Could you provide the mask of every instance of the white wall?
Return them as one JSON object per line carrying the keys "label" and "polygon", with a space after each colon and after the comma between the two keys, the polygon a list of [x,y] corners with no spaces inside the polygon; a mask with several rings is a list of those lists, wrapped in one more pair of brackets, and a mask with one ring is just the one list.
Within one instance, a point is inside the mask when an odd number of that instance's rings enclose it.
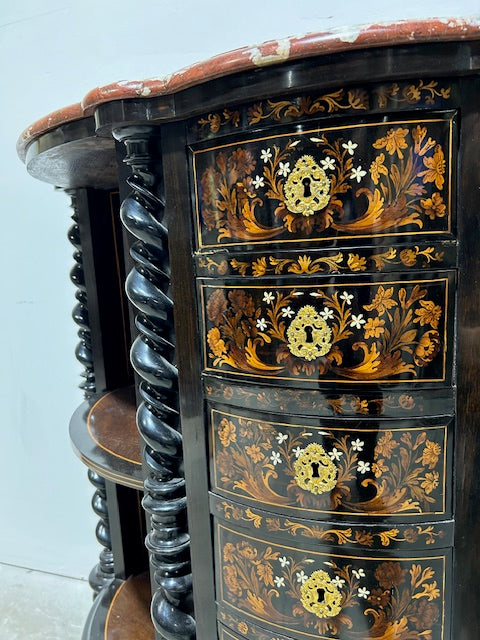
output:
{"label": "white wall", "polygon": [[91,486],[86,479],[86,471],[70,449],[67,428],[70,415],[83,398],[77,388],[80,368],[72,354],[77,341],[70,314],[74,304],[74,290],[68,279],[72,249],[64,236],[70,224],[66,196],[29,177],[15,155],[15,140],[23,128],[46,113],[79,100],[93,87],[121,79],[140,79],[163,74],[230,49],[288,35],[327,30],[340,25],[433,16],[471,16],[479,9],[477,0],[405,0],[395,3],[307,0],[296,2],[281,0],[238,0],[230,4],[222,0],[143,0],[138,5],[120,0],[20,0],[0,9],[0,58],[2,62],[1,135],[0,284],[0,416],[0,561],[83,578],[97,560],[99,548],[93,536],[96,521],[90,509]]}

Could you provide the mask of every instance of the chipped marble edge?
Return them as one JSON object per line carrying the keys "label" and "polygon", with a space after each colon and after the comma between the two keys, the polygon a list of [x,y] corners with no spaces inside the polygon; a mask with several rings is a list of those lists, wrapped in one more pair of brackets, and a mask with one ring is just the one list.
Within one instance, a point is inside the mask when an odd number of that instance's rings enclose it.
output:
{"label": "chipped marble edge", "polygon": [[309,33],[265,42],[259,45],[244,47],[220,54],[202,62],[196,63],[164,77],[144,80],[120,81],[96,88],[87,93],[82,102],[56,111],[35,122],[22,133],[17,143],[17,153],[24,162],[27,147],[35,138],[63,124],[92,115],[96,107],[104,103],[122,99],[149,98],[172,94],[196,85],[227,75],[251,69],[279,64],[291,60],[329,54],[342,51],[408,43],[413,42],[465,40],[480,39],[480,14],[469,18],[435,18],[416,21],[412,20],[345,27],[322,33]]}

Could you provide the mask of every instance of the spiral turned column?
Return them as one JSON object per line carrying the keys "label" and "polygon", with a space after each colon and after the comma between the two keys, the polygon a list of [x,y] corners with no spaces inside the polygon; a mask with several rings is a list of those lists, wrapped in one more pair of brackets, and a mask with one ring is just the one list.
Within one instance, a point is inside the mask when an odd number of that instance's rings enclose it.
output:
{"label": "spiral turned column", "polygon": [[[86,398],[91,397],[96,391],[92,345],[87,302],[87,295],[83,263],[83,256],[80,235],[80,201],[86,200],[84,191],[66,190],[71,199],[72,215],[73,224],[68,231],[68,238],[74,248],[73,258],[74,265],[70,273],[70,277],[77,290],[75,295],[77,302],[72,312],[72,316],[78,328],[79,342],[75,350],[76,359],[83,365],[84,369],[81,375],[84,379],[79,386],[84,392]],[[96,489],[92,499],[92,507],[94,511],[100,518],[96,528],[96,538],[103,548],[99,557],[99,561],[90,572],[89,583],[95,595],[108,583],[114,578],[114,564],[111,544],[107,502],[105,487],[105,480],[95,472],[88,470],[88,478]]]}
{"label": "spiral turned column", "polygon": [[151,528],[146,540],[156,589],[152,595],[152,618],[156,630],[161,637],[170,640],[192,640],[196,635],[193,614],[192,581],[190,561],[190,541],[187,527],[185,485],[183,474],[182,438],[179,430],[177,370],[174,364],[175,357],[172,301],[169,294],[170,281],[169,274],[168,234],[164,213],[162,169],[160,159],[160,138],[156,127],[125,127],[114,132],[115,137],[124,143],[126,148],[125,162],[131,167],[132,175],[126,180],[132,190],[122,203],[121,215],[124,225],[136,239],[130,250],[135,266],[127,278],[126,287],[128,297],[137,311],[135,322],[138,332],[131,351],[131,362],[141,380],[138,390],[141,401],[137,414],[138,428],[145,442],[144,459],[148,474],[145,481],[144,509],[150,514]]}
{"label": "spiral turned column", "polygon": [[104,547],[100,553],[99,562],[92,570],[89,575],[89,583],[95,594],[98,594],[102,588],[114,578],[114,562],[113,553],[111,549],[111,541],[105,483],[104,479],[94,471],[88,470],[88,477],[90,481],[96,489],[92,499],[92,507],[99,519],[96,529],[96,536],[98,543]]}

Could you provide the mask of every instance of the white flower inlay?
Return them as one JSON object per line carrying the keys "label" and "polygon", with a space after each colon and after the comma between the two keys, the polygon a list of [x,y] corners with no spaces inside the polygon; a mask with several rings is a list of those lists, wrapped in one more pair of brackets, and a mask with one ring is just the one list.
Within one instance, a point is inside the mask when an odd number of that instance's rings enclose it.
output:
{"label": "white flower inlay", "polygon": [[283,577],[275,576],[274,581],[276,587],[284,587],[285,585],[285,578]]}
{"label": "white flower inlay", "polygon": [[339,577],[340,576],[335,576],[335,578],[331,581],[335,586],[339,588],[343,586],[345,584],[345,580]]}
{"label": "white flower inlay", "polygon": [[323,310],[323,311],[320,312],[320,314],[325,320],[330,319],[332,319],[334,316],[333,310],[325,306]]}
{"label": "white flower inlay", "polygon": [[293,449],[293,452],[295,455],[297,459],[303,451],[303,449],[299,446],[297,446],[297,447]]}
{"label": "white flower inlay", "polygon": [[256,322],[256,327],[261,331],[265,331],[267,327],[267,324],[264,318],[258,318]]}
{"label": "white flower inlay", "polygon": [[367,321],[363,318],[363,314],[353,315],[352,313],[352,319],[349,327],[353,327],[357,329],[361,329],[363,324]]}
{"label": "white flower inlay", "polygon": [[304,584],[308,578],[308,577],[302,569],[300,572],[296,572],[297,583],[298,582]]}
{"label": "white flower inlay", "polygon": [[284,176],[286,177],[291,170],[290,169],[290,163],[288,162],[285,163],[281,162],[279,164],[279,168],[278,173],[280,176]]}
{"label": "white flower inlay", "polygon": [[267,303],[272,303],[274,300],[274,294],[271,292],[264,292],[263,301]]}
{"label": "white flower inlay", "polygon": [[345,301],[348,305],[351,305],[351,302],[354,296],[352,295],[354,294],[350,294],[346,291],[342,291],[344,292],[340,295],[340,299]]}
{"label": "white flower inlay", "polygon": [[288,439],[288,434],[284,434],[280,432],[279,432],[276,437],[276,441],[277,440],[280,445]]}
{"label": "white flower inlay", "polygon": [[281,459],[280,453],[273,451],[270,457],[270,459],[275,467],[277,464],[281,464],[282,460]]}
{"label": "white flower inlay", "polygon": [[370,594],[370,592],[367,588],[363,587],[360,587],[358,591],[358,596],[362,598],[367,599]]}
{"label": "white flower inlay", "polygon": [[324,159],[319,161],[321,164],[324,170],[328,169],[333,170],[335,169],[335,159],[328,156]]}
{"label": "white flower inlay", "polygon": [[370,462],[358,461],[357,470],[359,473],[364,474],[370,471]]}
{"label": "white flower inlay", "polygon": [[361,452],[363,449],[365,443],[358,438],[356,440],[351,442],[352,447],[353,451]]}
{"label": "white flower inlay", "polygon": [[281,309],[281,311],[282,317],[286,317],[290,318],[294,315],[294,311],[292,310],[290,306],[289,306]]}
{"label": "white flower inlay", "polygon": [[261,188],[259,187],[264,187],[264,177],[262,176],[256,175],[255,179],[253,180],[253,184],[256,189]]}
{"label": "white flower inlay", "polygon": [[361,180],[366,174],[366,171],[362,169],[361,165],[360,164],[357,168],[353,168],[350,177],[353,181],[355,178],[359,184]]}
{"label": "white flower inlay", "polygon": [[347,151],[350,155],[354,155],[354,152],[355,150],[358,146],[358,144],[353,142],[354,141],[350,140],[346,143],[343,143],[342,146],[343,148],[347,150]]}
{"label": "white flower inlay", "polygon": [[329,454],[328,454],[330,457],[332,461],[339,461],[341,457],[343,454],[343,452],[339,451],[335,446]]}
{"label": "white flower inlay", "polygon": [[279,556],[279,561],[282,568],[286,568],[285,567],[290,565],[290,561],[288,560],[286,556],[281,556],[280,558]]}
{"label": "white flower inlay", "polygon": [[271,149],[269,148],[266,149],[261,151],[260,158],[265,162],[263,163],[267,163],[270,158],[272,158],[272,156]]}
{"label": "white flower inlay", "polygon": [[359,568],[358,570],[353,569],[352,572],[353,575],[358,579],[365,577],[365,572],[363,568]]}

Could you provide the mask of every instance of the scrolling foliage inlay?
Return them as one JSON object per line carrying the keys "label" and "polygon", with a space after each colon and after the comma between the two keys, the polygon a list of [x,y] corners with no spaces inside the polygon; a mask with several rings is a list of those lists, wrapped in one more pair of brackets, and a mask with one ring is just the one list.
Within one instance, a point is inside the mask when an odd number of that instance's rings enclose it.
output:
{"label": "scrolling foliage inlay", "polygon": [[[443,603],[444,557],[389,559],[360,558],[295,550],[237,534],[219,527],[219,554],[221,561],[221,590],[223,602],[248,615],[267,622],[278,629],[295,632],[310,637],[351,639],[368,637],[378,640],[440,640],[443,636]],[[304,608],[301,588],[317,570],[325,571],[340,594],[338,615],[322,619]]]}
{"label": "scrolling foliage inlay", "polygon": [[[390,516],[402,513],[416,514],[445,512],[445,463],[446,427],[378,429],[359,429],[306,427],[249,419],[212,410],[215,488],[237,496],[288,509],[307,509],[316,512],[379,515]],[[312,467],[314,476],[317,471],[318,479],[308,477],[312,461],[320,463]]]}
{"label": "scrolling foliage inlay", "polygon": [[289,379],[338,379],[363,382],[398,379],[439,381],[445,378],[445,322],[447,311],[448,279],[417,282],[353,283],[335,286],[280,287],[270,290],[253,287],[221,287],[203,286],[205,335],[208,348],[205,356],[207,368],[263,377],[277,377]]}
{"label": "scrolling foliage inlay", "polygon": [[279,241],[304,240],[327,240],[337,236],[362,237],[373,235],[393,235],[406,232],[425,233],[444,233],[450,231],[451,120],[432,119],[423,121],[402,121],[320,129],[236,143],[195,152],[194,157],[200,246],[262,242],[275,239]]}

